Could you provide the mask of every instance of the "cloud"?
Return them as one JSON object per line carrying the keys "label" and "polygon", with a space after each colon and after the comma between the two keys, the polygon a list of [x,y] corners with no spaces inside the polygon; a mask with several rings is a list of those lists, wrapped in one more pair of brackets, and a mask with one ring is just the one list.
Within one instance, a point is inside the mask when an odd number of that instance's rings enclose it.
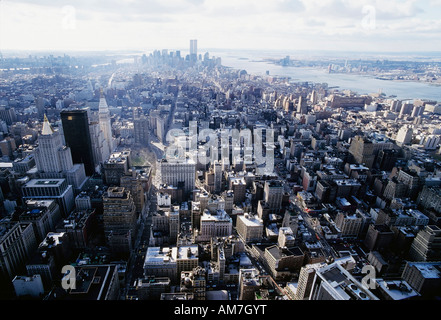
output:
{"label": "cloud", "polygon": [[[356,1],[342,0],[200,0],[93,0],[60,1],[39,0],[38,4],[33,0],[0,0],[1,11],[0,28],[1,43],[3,47],[25,47],[44,46],[48,48],[59,46],[94,48],[121,47],[142,47],[147,43],[152,46],[163,47],[188,47],[188,39],[197,38],[200,47],[206,47],[283,49],[289,46],[297,48],[317,47],[362,48],[353,44],[364,42],[367,47],[377,45],[380,40],[384,43],[405,42],[406,36],[411,47],[416,39],[425,39],[428,48],[440,48],[440,6],[436,6],[441,0],[360,0]],[[67,31],[62,25],[65,15],[62,9],[67,6],[71,6],[75,9],[76,28]],[[363,23],[368,13],[363,8],[374,8],[375,29],[370,30],[363,27]]]}
{"label": "cloud", "polygon": [[302,12],[305,10],[305,7],[301,0],[283,0],[276,2],[276,8],[282,12],[293,12],[297,13]]}
{"label": "cloud", "polygon": [[16,0],[15,3],[19,3],[42,6],[42,7],[61,8],[65,6],[72,6],[78,11],[87,11],[90,15],[111,14],[116,14],[128,17],[135,16],[149,16],[161,14],[181,14],[190,11],[199,6],[203,5],[204,0],[169,0],[165,1],[157,0],[97,0],[93,1],[81,0],[76,0],[73,2],[70,0],[51,1],[47,0],[39,0],[37,4],[34,0]]}

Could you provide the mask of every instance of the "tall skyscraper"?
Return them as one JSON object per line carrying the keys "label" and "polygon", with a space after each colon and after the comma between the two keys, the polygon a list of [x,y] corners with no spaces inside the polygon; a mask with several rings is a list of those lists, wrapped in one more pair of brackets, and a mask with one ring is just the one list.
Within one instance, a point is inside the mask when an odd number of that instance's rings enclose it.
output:
{"label": "tall skyscraper", "polygon": [[396,137],[396,141],[398,145],[407,145],[411,143],[412,139],[413,131],[411,127],[407,126],[404,126],[399,129],[399,130]]}
{"label": "tall skyscraper", "polygon": [[113,150],[113,140],[111,127],[110,114],[106,100],[103,93],[102,88],[100,93],[99,110],[99,119],[100,129],[102,130],[105,141],[105,145],[103,146],[102,153],[103,151],[102,158],[103,161],[107,160]]}
{"label": "tall skyscraper", "polygon": [[73,165],[71,153],[71,149],[63,144],[63,139],[59,132],[53,129],[46,116],[44,116],[44,120],[42,130],[38,138],[38,146],[35,150],[35,158],[37,167],[40,172],[48,173],[53,172],[57,173],[71,169]]}
{"label": "tall skyscraper", "polygon": [[196,61],[197,59],[197,40],[195,39],[191,40],[190,41],[190,60],[192,61]]}
{"label": "tall skyscraper", "polygon": [[136,228],[136,208],[132,196],[129,191],[122,187],[110,187],[107,192],[103,197],[103,217],[104,231],[109,245],[112,251],[116,254],[128,254],[132,249],[132,241],[134,240]]}
{"label": "tall skyscraper", "polygon": [[276,211],[280,209],[282,203],[282,199],[284,192],[283,182],[280,180],[267,180],[269,181],[265,181],[264,190],[264,200],[271,210],[275,210]]}
{"label": "tall skyscraper", "polygon": [[5,220],[0,221],[0,231],[1,229],[0,245],[2,254],[0,256],[0,282],[3,291],[11,281],[25,266],[25,262],[32,256],[32,252],[34,252],[38,246],[33,226],[31,223],[21,223],[20,222]]}
{"label": "tall skyscraper", "polygon": [[222,191],[222,166],[219,160],[215,160],[214,165],[214,179],[215,193],[218,193]]}
{"label": "tall skyscraper", "polygon": [[89,177],[94,174],[95,170],[91,139],[89,128],[89,123],[87,111],[78,109],[79,110],[64,110],[60,112],[64,135],[67,146],[71,149],[72,159],[74,163],[84,163],[86,173]]}
{"label": "tall skyscraper", "polygon": [[141,108],[136,108],[133,113],[134,117],[134,132],[135,144],[143,145],[144,146],[148,144],[150,137],[150,132],[149,121],[148,119],[142,112]]}
{"label": "tall skyscraper", "polygon": [[414,261],[441,261],[441,230],[438,226],[434,225],[427,225],[423,230],[419,231],[412,244],[409,253],[410,258]]}
{"label": "tall skyscraper", "polygon": [[5,106],[0,106],[0,120],[1,120],[5,121],[7,125],[10,125],[17,121],[16,120],[17,118],[15,110],[13,107]]}
{"label": "tall skyscraper", "polygon": [[89,123],[89,130],[91,138],[91,143],[95,167],[98,172],[100,171],[100,164],[105,163],[103,162],[108,159],[103,159],[103,155],[105,155],[104,149],[106,150],[108,149],[106,140],[105,139],[99,123],[98,121],[93,121]]}
{"label": "tall skyscraper", "polygon": [[298,101],[297,108],[297,113],[303,114],[307,114],[307,102],[305,98],[306,97],[300,96]]}
{"label": "tall skyscraper", "polygon": [[383,142],[372,140],[368,138],[361,136],[356,136],[351,140],[351,144],[348,151],[351,155],[356,163],[363,164],[367,167],[371,169],[375,162],[377,156],[380,150],[385,150],[394,149],[394,144],[390,142]]}

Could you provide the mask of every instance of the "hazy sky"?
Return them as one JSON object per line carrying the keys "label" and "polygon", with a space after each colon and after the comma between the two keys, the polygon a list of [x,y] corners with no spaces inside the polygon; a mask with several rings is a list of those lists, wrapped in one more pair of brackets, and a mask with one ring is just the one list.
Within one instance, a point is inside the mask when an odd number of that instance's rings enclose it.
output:
{"label": "hazy sky", "polygon": [[377,0],[361,0],[357,1],[341,0],[155,0],[34,0],[0,0],[0,50],[14,49],[35,50],[92,50],[137,49],[141,50],[164,49],[189,49],[189,39],[197,39],[200,52],[205,48],[313,50],[386,51],[441,51],[441,0]]}

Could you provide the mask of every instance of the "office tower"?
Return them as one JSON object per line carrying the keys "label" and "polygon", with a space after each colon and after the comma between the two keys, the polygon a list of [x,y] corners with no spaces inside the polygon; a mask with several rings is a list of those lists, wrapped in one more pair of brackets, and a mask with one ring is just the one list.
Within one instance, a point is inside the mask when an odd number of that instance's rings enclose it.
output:
{"label": "office tower", "polygon": [[25,270],[25,264],[37,247],[37,243],[33,227],[31,223],[22,223],[6,220],[2,220],[0,223],[0,283],[2,284],[2,288],[6,290],[9,286],[13,277],[24,270]]}
{"label": "office tower", "polygon": [[230,187],[229,189],[233,191],[233,200],[234,204],[240,204],[245,201],[246,193],[246,183],[244,179],[245,178],[232,178],[230,181]]}
{"label": "office tower", "polygon": [[112,251],[116,254],[130,254],[132,247],[132,241],[134,240],[136,227],[136,209],[131,195],[129,191],[121,187],[109,187],[103,198],[103,217],[104,231]]}
{"label": "office tower", "polygon": [[436,213],[441,213],[441,188],[424,186],[422,190],[419,194],[417,200],[417,204],[421,206],[425,209],[433,209]]}
{"label": "office tower", "polygon": [[441,230],[438,226],[434,225],[427,225],[424,230],[419,231],[417,235],[414,239],[410,248],[409,252],[409,256],[412,261],[441,261]]}
{"label": "office tower", "polygon": [[256,242],[262,240],[263,232],[264,228],[263,227],[263,221],[259,218],[246,213],[237,217],[236,225],[236,229],[239,236],[244,242]]}
{"label": "office tower", "polygon": [[414,107],[413,103],[409,102],[402,102],[401,108],[400,111],[400,116],[409,115],[411,115],[412,111]]}
{"label": "office tower", "polygon": [[417,117],[423,115],[423,114],[425,107],[426,106],[414,106],[412,110],[411,117]]}
{"label": "office tower", "polygon": [[215,160],[214,163],[214,192],[217,193],[221,192],[222,190],[222,166],[219,160]]}
{"label": "office tower", "polygon": [[2,156],[6,156],[10,158],[12,158],[13,154],[13,152],[16,148],[15,140],[14,139],[10,137],[7,137],[1,141],[0,142],[0,149]]}
{"label": "office tower", "polygon": [[367,167],[372,168],[374,162],[375,156],[373,149],[373,143],[370,141],[360,136],[357,136],[352,139],[351,144],[349,149],[349,153],[353,155],[355,161],[359,164],[365,164]]}
{"label": "office tower", "polygon": [[272,211],[270,207],[268,205],[264,200],[259,200],[257,206],[257,213],[258,217],[264,221],[264,223],[268,222],[269,216]]}
{"label": "office tower", "polygon": [[296,237],[299,223],[299,217],[292,212],[291,212],[288,210],[286,210],[282,222],[282,227],[287,228],[285,227],[289,227],[291,230],[294,237]]}
{"label": "office tower", "polygon": [[335,223],[337,227],[341,230],[341,236],[344,238],[357,238],[360,232],[363,223],[362,218],[358,213],[353,213],[353,214],[345,212],[338,212]]}
{"label": "office tower", "polygon": [[157,246],[162,245],[165,243],[172,244],[176,244],[177,238],[179,231],[180,222],[179,215],[179,211],[175,209],[162,207],[164,210],[158,208],[158,210],[152,214],[152,218],[150,240],[150,245]]}
{"label": "office tower", "polygon": [[71,153],[71,149],[63,144],[63,139],[59,132],[53,129],[45,115],[42,130],[38,138],[38,147],[34,150],[36,163],[37,167],[40,172],[49,173],[53,172],[55,173],[64,172],[70,170],[73,166]]}
{"label": "office tower", "polygon": [[394,234],[388,226],[383,224],[376,225],[370,224],[364,242],[365,245],[370,251],[381,250],[388,248],[393,240]]}
{"label": "office tower", "polygon": [[177,242],[178,235],[180,230],[180,219],[179,212],[180,211],[176,210],[175,211],[171,211],[168,213],[169,227],[169,243],[172,244],[176,244]]}
{"label": "office tower", "polygon": [[394,149],[394,144],[390,142],[373,141],[369,139],[365,138],[361,136],[355,136],[352,140],[349,148],[349,152],[353,157],[356,163],[362,164],[370,169],[373,168],[375,161],[376,157],[380,150]]}
{"label": "office tower", "polygon": [[295,243],[295,235],[290,227],[282,227],[280,228],[279,229],[278,242],[278,246],[281,247],[293,247]]}
{"label": "office tower", "polygon": [[302,250],[298,247],[287,248],[285,247],[280,247],[277,245],[265,247],[264,258],[271,274],[274,279],[280,279],[285,278],[291,276],[293,272],[299,272],[304,260],[304,254]]}
{"label": "office tower", "polygon": [[265,202],[272,211],[277,211],[281,208],[282,200],[282,199],[284,192],[283,182],[280,180],[267,180],[266,182],[265,180],[264,191],[264,200]]}
{"label": "office tower", "polygon": [[91,140],[91,145],[93,154],[94,164],[97,172],[100,172],[100,164],[104,164],[104,161],[108,159],[109,155],[106,150],[108,149],[106,141],[104,137],[103,132],[100,125],[98,121],[91,121],[89,124],[89,129]]}
{"label": "office tower", "polygon": [[0,120],[1,120],[5,121],[7,125],[10,125],[17,121],[16,120],[17,118],[16,113],[13,107],[4,106],[0,106]]}
{"label": "office tower", "polygon": [[131,152],[127,150],[120,152],[115,152],[110,155],[107,160],[105,160],[103,164],[104,182],[107,185],[120,186],[121,178],[129,173],[130,163],[130,156]]}
{"label": "office tower", "polygon": [[223,210],[217,210],[215,214],[211,214],[208,210],[205,210],[200,218],[200,231],[196,237],[196,241],[209,241],[213,237],[217,237],[230,236],[232,233],[232,218]]}
{"label": "office tower", "polygon": [[294,298],[296,300],[308,300],[310,295],[312,286],[315,278],[316,270],[321,266],[323,265],[319,264],[307,264],[301,268],[299,275],[298,283]]}
{"label": "office tower", "polygon": [[195,39],[191,40],[190,41],[190,61],[195,62],[197,59],[197,40]]}
{"label": "office tower", "polygon": [[338,137],[340,140],[347,141],[350,137],[352,133],[352,130],[349,128],[343,128],[338,130]]}
{"label": "office tower", "polygon": [[102,90],[102,88],[100,92],[99,109],[99,122],[100,128],[103,133],[103,135],[105,142],[102,151],[102,160],[104,161],[108,159],[110,155],[114,150],[114,144],[113,140],[111,122],[110,118],[110,114],[107,103]]}
{"label": "office tower", "polygon": [[150,246],[160,246],[165,244],[163,243],[168,243],[168,232],[170,227],[168,217],[166,214],[166,212],[160,209],[153,213],[152,214],[152,219],[149,243]]}
{"label": "office tower", "polygon": [[60,114],[63,128],[63,132],[66,144],[70,148],[72,156],[73,163],[83,163],[85,168],[86,175],[90,176],[95,173],[95,169],[91,138],[87,110],[63,110]]}
{"label": "office tower", "polygon": [[25,203],[26,208],[24,212],[19,216],[19,221],[32,223],[36,234],[36,239],[40,242],[46,237],[47,233],[54,230],[56,225],[61,218],[61,214],[60,209],[58,205],[55,200],[26,200]]}
{"label": "office tower", "polygon": [[307,114],[307,102],[305,98],[306,97],[300,96],[298,100],[297,109],[297,113],[303,114]]}
{"label": "office tower", "polygon": [[399,130],[396,137],[396,141],[398,145],[406,145],[410,144],[412,140],[412,136],[413,132],[412,128],[411,128],[407,126],[404,126],[399,129]]}
{"label": "office tower", "polygon": [[401,108],[401,102],[400,100],[396,100],[394,99],[389,101],[390,105],[389,110],[395,112],[399,112]]}
{"label": "office tower", "polygon": [[377,168],[381,170],[387,171],[391,171],[395,165],[399,155],[397,150],[392,149],[388,150],[387,149],[385,150],[379,150],[376,161],[375,166]]}
{"label": "office tower", "polygon": [[433,150],[437,149],[438,146],[441,139],[440,138],[438,135],[426,135],[421,139],[420,144],[421,145],[423,146],[425,150]]}
{"label": "office tower", "polygon": [[39,96],[40,97],[36,97],[34,101],[35,103],[36,109],[37,107],[38,116],[41,117],[44,115],[45,111],[45,99],[43,97]]}
{"label": "office tower", "polygon": [[142,185],[142,181],[140,177],[140,173],[134,169],[129,169],[128,174],[120,177],[120,186],[126,188],[124,189],[129,190],[132,195],[135,205],[137,213],[141,213],[144,207],[145,199],[145,191]]}
{"label": "office tower", "polygon": [[214,183],[214,176],[215,176],[212,168],[209,169],[211,170],[206,171],[205,174],[204,188],[207,192],[212,193],[214,193],[214,188],[215,190]]}
{"label": "office tower", "polygon": [[184,189],[182,190],[187,194],[193,191],[195,187],[196,173],[196,163],[192,159],[187,157],[185,160],[179,161],[171,161],[166,159],[162,159],[157,161],[157,173],[160,184],[165,184]]}
{"label": "office tower", "polygon": [[82,192],[76,196],[75,199],[75,208],[78,210],[87,210],[92,208],[91,198],[86,192]]}
{"label": "office tower", "polygon": [[26,200],[30,199],[37,200],[45,200],[52,199],[56,201],[59,206],[62,213],[62,217],[65,217],[69,215],[74,206],[74,195],[72,185],[68,184],[66,179],[33,179],[23,185],[22,189],[23,199]]}
{"label": "office tower", "polygon": [[310,101],[312,104],[316,104],[318,101],[318,92],[315,90],[313,90],[310,97]]}
{"label": "office tower", "polygon": [[157,138],[162,142],[167,142],[165,141],[166,137],[166,132],[168,116],[164,113],[160,113],[152,119],[156,120],[155,121],[155,130]]}
{"label": "office tower", "polygon": [[143,146],[147,146],[149,144],[150,138],[150,130],[149,121],[146,116],[142,113],[142,109],[137,107],[134,111],[134,132],[135,144],[138,144]]}
{"label": "office tower", "polygon": [[234,195],[232,191],[230,190],[226,190],[228,191],[224,191],[221,196],[222,196],[223,199],[225,204],[224,210],[229,214],[231,214],[234,207]]}
{"label": "office tower", "polygon": [[441,285],[441,262],[413,262],[407,261],[405,266],[401,277],[414,289],[420,294],[424,297],[428,297],[433,298],[434,295],[438,296]]}

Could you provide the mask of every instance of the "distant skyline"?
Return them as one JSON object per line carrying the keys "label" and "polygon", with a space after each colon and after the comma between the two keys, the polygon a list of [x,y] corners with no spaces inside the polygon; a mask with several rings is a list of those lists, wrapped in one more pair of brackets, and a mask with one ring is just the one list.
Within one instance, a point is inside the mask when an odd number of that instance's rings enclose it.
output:
{"label": "distant skyline", "polygon": [[379,52],[393,52],[410,51],[414,52],[441,51],[441,0],[403,0],[379,1],[361,0],[357,1],[337,0],[222,0],[149,0],[67,1],[0,0],[0,51],[10,50],[75,51],[127,50],[180,49],[188,51],[190,39],[198,39],[198,53],[203,53],[206,48],[268,50],[325,50]]}

